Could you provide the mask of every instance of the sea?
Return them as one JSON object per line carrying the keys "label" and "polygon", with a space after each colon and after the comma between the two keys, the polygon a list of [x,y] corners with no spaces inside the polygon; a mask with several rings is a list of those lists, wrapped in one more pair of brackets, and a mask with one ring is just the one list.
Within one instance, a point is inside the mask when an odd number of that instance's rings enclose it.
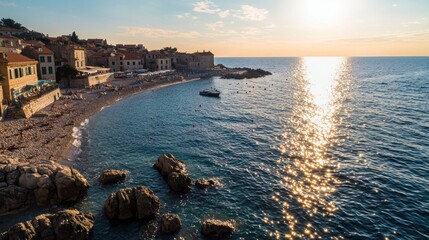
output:
{"label": "sea", "polygon": [[[72,163],[88,180],[91,185],[88,194],[76,207],[80,210],[94,212],[96,220],[92,239],[204,239],[200,232],[201,221],[210,218],[235,221],[238,229],[230,239],[429,239],[429,57],[307,57],[303,58],[216,58],[215,62],[230,67],[260,68],[272,72],[271,76],[255,79],[233,80],[214,77],[159,88],[126,98],[102,110],[84,122],[74,134],[79,153]],[[110,194],[123,187],[148,186],[161,200],[161,213],[174,213],[180,216],[183,227],[176,235],[158,235],[156,220],[119,222],[108,222],[103,213],[103,203]],[[218,178],[222,185],[203,190],[194,188],[189,194],[180,195],[170,191],[165,181],[152,166],[160,154],[170,153],[186,163],[191,179]],[[97,180],[103,169],[124,169],[130,173],[125,183],[103,187]],[[199,91],[213,87],[221,91],[220,98],[199,96]]]}

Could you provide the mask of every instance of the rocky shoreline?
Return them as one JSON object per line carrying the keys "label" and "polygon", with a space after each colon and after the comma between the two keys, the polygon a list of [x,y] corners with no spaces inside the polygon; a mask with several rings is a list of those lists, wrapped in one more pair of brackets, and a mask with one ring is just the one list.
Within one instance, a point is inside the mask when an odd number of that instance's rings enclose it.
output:
{"label": "rocky shoreline", "polygon": [[[71,92],[71,97],[65,97],[44,109],[29,119],[13,119],[1,122],[0,127],[0,180],[0,215],[13,214],[32,206],[47,206],[68,203],[75,203],[88,189],[89,185],[85,178],[75,169],[61,165],[70,153],[73,140],[73,128],[80,127],[81,123],[104,107],[127,97],[144,91],[201,78],[217,76],[227,78],[233,74],[243,74],[242,69],[212,70],[198,75],[193,74],[181,75],[171,78],[160,77],[149,81],[137,80],[123,80],[111,82],[110,86],[104,86]],[[124,189],[112,194],[105,204],[105,209],[108,219],[120,219],[154,217],[159,211],[159,199],[147,188],[141,186],[136,188]],[[171,190],[180,194],[188,193],[191,189],[192,183],[185,164],[171,155],[161,155],[154,167],[158,169],[165,178]],[[1,235],[0,239],[12,239],[15,234],[26,234],[30,236],[38,236],[47,229],[38,230],[37,219],[17,224]],[[214,220],[203,224],[206,235],[231,234],[234,230],[233,224]],[[116,170],[106,170],[100,177],[100,182],[104,184],[110,184],[124,181],[127,173]],[[91,216],[78,212],[59,212],[52,215],[43,215],[43,222],[55,221],[57,214],[65,214],[72,220],[76,215],[81,216],[85,215],[90,223],[85,234],[85,239],[89,234],[95,221]],[[180,219],[176,216],[163,216],[163,224],[164,232],[176,232],[180,226]],[[221,186],[217,179],[199,179],[195,184],[197,188],[207,188],[211,186]],[[152,210],[148,212],[146,208],[149,202]],[[50,229],[49,234],[58,234]],[[220,232],[212,231],[218,227]],[[51,223],[50,228],[55,228]]]}

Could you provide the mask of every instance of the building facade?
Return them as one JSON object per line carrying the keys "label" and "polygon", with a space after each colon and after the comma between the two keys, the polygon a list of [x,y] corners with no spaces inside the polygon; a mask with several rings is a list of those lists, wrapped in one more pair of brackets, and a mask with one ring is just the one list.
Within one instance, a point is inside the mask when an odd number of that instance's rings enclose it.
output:
{"label": "building facade", "polygon": [[109,68],[113,71],[124,71],[138,69],[142,69],[144,68],[142,59],[139,54],[138,54],[131,52],[122,51],[120,52],[113,52],[111,53],[108,61],[109,63]]}
{"label": "building facade", "polygon": [[27,46],[27,47],[23,49],[22,54],[28,57],[38,60],[38,75],[39,79],[50,80],[54,80],[56,79],[55,70],[55,65],[54,54],[50,49],[43,45],[35,45],[33,46]]}
{"label": "building facade", "polygon": [[20,54],[14,53],[0,53],[0,74],[3,76],[2,83],[4,99],[9,103],[13,102],[14,98],[14,93],[19,92],[23,88],[28,85],[33,84],[38,81],[37,72],[37,61],[34,60]]}

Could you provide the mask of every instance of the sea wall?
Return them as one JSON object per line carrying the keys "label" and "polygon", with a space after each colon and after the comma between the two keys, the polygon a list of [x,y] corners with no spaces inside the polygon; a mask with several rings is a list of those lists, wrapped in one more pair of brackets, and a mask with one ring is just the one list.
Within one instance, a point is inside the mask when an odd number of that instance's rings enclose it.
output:
{"label": "sea wall", "polygon": [[30,117],[35,113],[49,105],[58,100],[61,95],[59,88],[56,89],[46,94],[45,94],[39,98],[22,105],[22,111],[25,118],[29,118]]}
{"label": "sea wall", "polygon": [[98,84],[106,82],[108,80],[113,77],[113,73],[105,73],[107,74],[102,74],[93,76],[89,76],[84,78],[72,79],[70,82],[70,87],[73,88],[81,88]]}

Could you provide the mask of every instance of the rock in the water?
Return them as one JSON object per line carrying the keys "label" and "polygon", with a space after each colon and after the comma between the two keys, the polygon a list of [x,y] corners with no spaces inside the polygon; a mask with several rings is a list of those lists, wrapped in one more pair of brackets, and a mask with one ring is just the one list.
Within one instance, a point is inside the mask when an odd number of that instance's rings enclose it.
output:
{"label": "rock in the water", "polygon": [[167,180],[168,186],[174,191],[180,193],[185,193],[190,191],[192,182],[188,175],[184,173],[178,173],[174,172],[170,174],[169,173]]}
{"label": "rock in the water", "polygon": [[177,159],[171,154],[164,154],[159,157],[154,165],[155,168],[160,172],[162,176],[167,177],[167,183],[170,188],[174,191],[180,193],[185,193],[190,191],[192,183],[187,171],[185,163]]}
{"label": "rock in the water", "polygon": [[200,179],[196,180],[195,185],[198,188],[202,189],[207,188],[213,186],[221,186],[219,179],[214,178],[210,178],[208,179]]}
{"label": "rock in the water", "polygon": [[56,204],[74,202],[87,191],[89,185],[85,178],[76,170],[72,168],[65,167],[53,162],[30,163],[20,162],[6,156],[0,154],[0,215],[9,214],[23,209],[36,202],[39,205]]}
{"label": "rock in the water", "polygon": [[56,173],[55,178],[55,183],[57,190],[58,199],[61,203],[74,202],[83,194],[86,193],[89,186],[87,180],[82,177],[76,170],[72,169],[62,169]]}
{"label": "rock in the water", "polygon": [[231,220],[226,221],[222,221],[214,219],[208,219],[203,222],[201,229],[202,234],[208,237],[217,238],[225,238],[231,236],[235,230],[235,222]]}
{"label": "rock in the water", "polygon": [[177,159],[171,154],[164,154],[160,156],[159,156],[154,166],[157,170],[158,169],[162,176],[167,176],[173,172],[187,172],[185,163]]}
{"label": "rock in the water", "polygon": [[122,220],[135,218],[140,219],[150,218],[154,216],[159,213],[160,207],[160,202],[158,197],[148,188],[142,186],[138,186],[140,187],[121,189],[117,193],[112,193],[106,200],[104,204],[104,211],[107,218],[111,219],[115,219]]}
{"label": "rock in the water", "polygon": [[162,232],[167,233],[172,233],[176,232],[181,229],[182,226],[181,223],[179,216],[176,214],[163,214],[161,220],[161,228]]}
{"label": "rock in the water", "polygon": [[64,210],[54,215],[51,220],[54,231],[56,235],[56,240],[88,239],[88,238],[93,228],[95,219],[92,213],[87,214],[83,214],[76,210]]}
{"label": "rock in the water", "polygon": [[36,234],[35,230],[31,223],[28,221],[26,222],[24,222],[16,224],[9,229],[7,233],[7,238],[5,239],[10,239],[10,240],[14,239],[19,240],[23,239],[24,240],[30,240],[35,238]]}
{"label": "rock in the water", "polygon": [[101,174],[99,178],[100,183],[105,184],[112,184],[122,182],[125,180],[126,176],[126,171],[120,170],[104,170]]}
{"label": "rock in the water", "polygon": [[91,213],[87,214],[82,213],[76,210],[64,210],[54,214],[44,214],[37,216],[34,220],[20,223],[13,226],[6,232],[0,234],[1,239],[10,240],[14,239],[59,240],[88,239],[94,225],[94,217]]}

